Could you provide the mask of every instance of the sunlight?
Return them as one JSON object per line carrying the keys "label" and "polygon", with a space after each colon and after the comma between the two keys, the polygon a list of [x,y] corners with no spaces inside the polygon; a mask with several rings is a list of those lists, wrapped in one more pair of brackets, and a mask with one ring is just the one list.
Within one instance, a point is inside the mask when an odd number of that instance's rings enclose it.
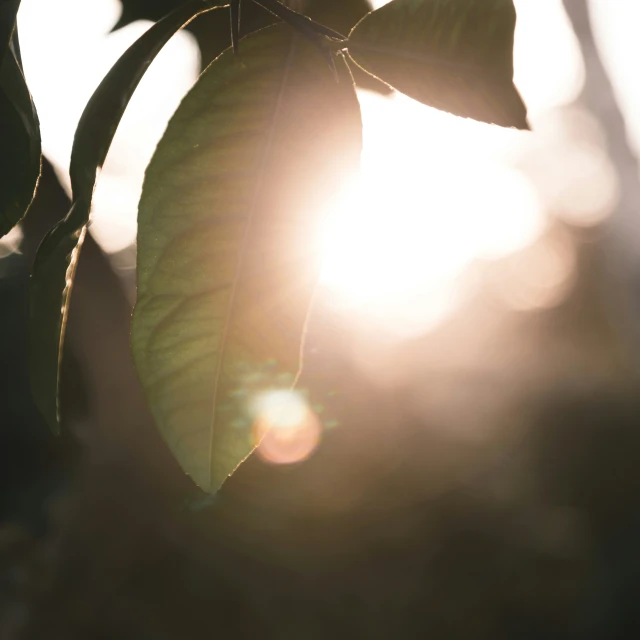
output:
{"label": "sunlight", "polygon": [[423,106],[399,94],[387,99],[370,93],[360,93],[365,128],[362,175],[334,203],[321,239],[324,262],[321,282],[330,294],[327,298],[339,306],[370,316],[388,327],[394,334],[411,335],[428,330],[455,308],[457,279],[476,258],[495,259],[520,249],[536,239],[545,228],[544,209],[534,189],[525,176],[509,168],[500,160],[502,151],[524,134],[459,119]]}
{"label": "sunlight", "polygon": [[[460,119],[424,106],[398,93],[386,99],[372,93],[360,92],[364,126],[363,170],[359,179],[335,203],[321,237],[324,264],[321,281],[328,301],[338,307],[374,322],[393,335],[406,337],[423,333],[435,327],[454,310],[464,291],[464,274],[476,259],[497,259],[519,251],[535,242],[547,228],[546,205],[528,178],[508,166],[507,154],[532,135]],[[515,79],[534,119],[536,114],[572,102],[579,95],[585,76],[578,45],[560,0],[531,3],[519,0],[515,53]],[[541,32],[545,33],[545,46],[542,51],[538,45]],[[387,3],[383,0],[375,0],[375,8]]]}

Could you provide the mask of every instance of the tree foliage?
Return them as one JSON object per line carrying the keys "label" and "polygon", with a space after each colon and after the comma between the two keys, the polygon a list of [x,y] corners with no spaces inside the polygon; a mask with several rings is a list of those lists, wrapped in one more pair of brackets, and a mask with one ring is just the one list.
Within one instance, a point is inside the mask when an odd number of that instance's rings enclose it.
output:
{"label": "tree foliage", "polygon": [[[220,2],[195,0],[178,6],[167,0],[156,7],[171,11],[129,48],[103,80],[86,107],[75,136],[70,170],[74,201],[68,215],[44,238],[33,269],[31,299],[32,377],[35,400],[54,431],[60,431],[58,392],[66,318],[75,272],[88,222],[96,177],[131,95],[155,56],[173,34],[203,12],[226,33],[208,53],[234,45],[216,58],[178,108],[148,168],[139,210],[138,299],[132,327],[133,354],[149,405],[163,436],[185,471],[205,490],[213,493],[254,447],[252,404],[258,394],[291,387],[297,374],[305,323],[319,271],[311,240],[326,199],[358,168],[362,128],[352,72],[360,85],[381,87],[380,81],[428,105],[464,117],[508,127],[527,128],[526,108],[513,84],[513,41],[516,17],[512,0],[396,0],[368,14],[364,2],[349,2],[347,16],[336,1],[302,3],[303,14],[276,0],[243,0],[221,8]],[[41,162],[37,118],[21,70],[14,24],[18,1],[0,15],[0,52],[4,58],[0,80],[0,121],[16,135],[0,148],[0,163],[15,166],[17,179],[0,183],[0,232],[5,233],[23,216],[33,195]],[[135,0],[127,1],[120,25],[141,16]]]}

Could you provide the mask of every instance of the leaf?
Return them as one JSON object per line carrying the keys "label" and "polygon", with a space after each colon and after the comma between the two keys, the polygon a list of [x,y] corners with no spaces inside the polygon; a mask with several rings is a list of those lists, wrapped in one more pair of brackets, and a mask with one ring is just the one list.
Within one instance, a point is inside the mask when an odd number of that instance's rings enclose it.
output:
{"label": "leaf", "polygon": [[150,28],[124,53],[101,82],[86,107],[76,130],[70,166],[70,173],[73,195],[73,204],[67,216],[46,235],[37,253],[32,273],[30,301],[31,347],[31,383],[35,402],[54,431],[59,433],[60,421],[58,396],[62,348],[73,281],[89,218],[92,197],[98,169],[102,166],[120,120],[136,87],[154,58],[174,33],[184,26],[197,14],[214,8],[210,3],[194,0],[180,7]]}
{"label": "leaf", "polygon": [[20,0],[0,0],[0,67],[2,64],[14,31],[18,9],[20,4]]}
{"label": "leaf", "polygon": [[456,115],[508,127],[528,129],[525,106],[513,83],[513,47],[516,16],[513,0],[395,0],[369,14],[354,27],[349,38],[349,55],[359,66],[405,94],[428,105]]}
{"label": "leaf", "polygon": [[303,6],[302,12],[317,22],[324,24],[342,34],[346,37],[358,21],[371,11],[371,6],[369,0],[307,0]]}
{"label": "leaf", "polygon": [[0,71],[0,238],[10,231],[23,217],[32,201],[40,174],[41,158],[41,147],[38,117],[21,68],[12,47],[8,47]]}
{"label": "leaf", "polygon": [[203,490],[213,493],[253,449],[251,403],[257,392],[290,387],[298,370],[301,342],[310,302],[318,277],[318,261],[313,248],[317,225],[329,198],[358,168],[361,146],[361,118],[351,76],[342,57],[337,60],[338,83],[317,49],[286,25],[274,25],[243,39],[237,58],[228,50],[205,71],[173,117],[147,171],[138,217],[138,300],[133,315],[132,342],[134,358],[150,407],[162,434],[181,465]]}

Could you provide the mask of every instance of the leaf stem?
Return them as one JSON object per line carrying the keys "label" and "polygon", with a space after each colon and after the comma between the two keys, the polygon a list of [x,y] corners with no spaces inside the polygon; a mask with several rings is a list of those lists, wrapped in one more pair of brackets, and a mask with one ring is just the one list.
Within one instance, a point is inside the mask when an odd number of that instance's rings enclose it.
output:
{"label": "leaf stem", "polygon": [[241,11],[240,0],[231,0],[230,7],[231,33],[232,46],[235,54],[237,54],[239,49]]}
{"label": "leaf stem", "polygon": [[338,32],[333,30],[290,8],[283,4],[278,0],[252,0],[257,4],[289,24],[306,36],[313,40],[320,36],[326,36],[336,40],[343,41],[347,38]]}

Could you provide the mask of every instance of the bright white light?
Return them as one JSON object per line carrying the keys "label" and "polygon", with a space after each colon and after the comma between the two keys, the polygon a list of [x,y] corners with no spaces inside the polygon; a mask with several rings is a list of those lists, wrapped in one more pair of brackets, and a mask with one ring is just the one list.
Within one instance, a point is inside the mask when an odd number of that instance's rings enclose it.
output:
{"label": "bright white light", "polygon": [[390,99],[362,92],[361,100],[365,130],[362,176],[333,205],[332,215],[323,235],[324,267],[321,281],[339,305],[376,318],[396,334],[408,335],[427,331],[455,307],[457,279],[475,258],[498,258],[522,248],[538,237],[545,227],[543,208],[531,185],[523,175],[508,168],[500,160],[503,151],[525,134],[465,120],[427,108],[398,94]]}
{"label": "bright white light", "polygon": [[640,154],[640,84],[637,80],[637,61],[640,57],[640,40],[637,35],[638,25],[640,21],[640,3],[633,0],[588,0],[595,38],[605,65],[612,81],[617,99],[624,114],[630,137],[637,154]]}
{"label": "bright white light", "polygon": [[267,422],[270,428],[290,429],[294,428],[304,422],[308,409],[307,404],[303,397],[297,392],[289,390],[278,390],[264,393],[258,396],[254,402],[254,413],[258,418]]}
{"label": "bright white light", "polygon": [[514,80],[527,104],[530,115],[535,120],[535,113],[559,106],[569,104],[578,98],[584,82],[584,66],[578,42],[561,0],[515,0],[517,15],[516,32],[514,52]]}

